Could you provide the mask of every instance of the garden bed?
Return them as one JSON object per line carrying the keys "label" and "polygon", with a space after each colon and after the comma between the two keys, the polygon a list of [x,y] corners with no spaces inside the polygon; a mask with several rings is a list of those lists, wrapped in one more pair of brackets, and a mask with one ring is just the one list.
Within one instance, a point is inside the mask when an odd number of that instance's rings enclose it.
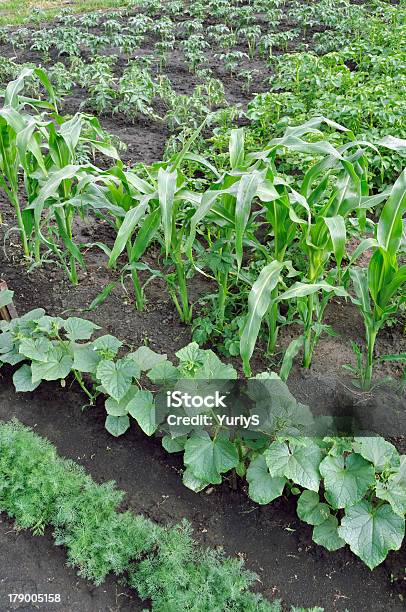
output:
{"label": "garden bed", "polygon": [[[258,573],[261,581],[257,588],[269,599],[281,598],[286,604],[323,607],[327,610],[396,611],[404,609],[398,594],[405,594],[402,576],[406,560],[405,546],[398,553],[391,553],[385,563],[372,572],[347,549],[329,553],[311,541],[311,528],[298,521],[295,510],[296,499],[284,497],[268,506],[260,507],[249,500],[244,491],[232,491],[228,482],[207,492],[196,494],[183,487],[180,476],[182,465],[179,458],[166,454],[158,441],[151,440],[133,426],[124,438],[114,439],[104,429],[105,414],[103,407],[87,409],[82,413],[83,396],[74,389],[63,390],[52,384],[43,385],[33,394],[16,396],[13,388],[3,377],[0,393],[0,419],[17,418],[54,443],[61,454],[82,464],[97,482],[113,479],[127,492],[126,506],[162,524],[178,522],[185,517],[193,524],[195,536],[203,545],[222,546],[229,555],[241,555],[249,568]],[[44,573],[54,576],[66,597],[71,597],[78,580],[72,571],[62,578],[60,567],[64,555],[57,549],[50,551],[51,541],[47,538],[50,563],[43,566],[44,542],[31,547],[26,577],[43,584]],[[12,536],[17,549],[13,546],[14,571],[19,571],[26,550],[28,535]],[[95,589],[94,596],[100,603],[111,601],[115,592],[112,583]],[[1,547],[9,545],[11,524],[1,532]],[[78,598],[83,596],[85,606],[90,588],[80,580]],[[126,593],[118,602],[118,609],[125,609],[129,604]],[[5,567],[0,566],[2,576],[12,574],[9,558]],[[131,607],[138,605],[131,599]],[[39,566],[34,571],[36,558]]]}
{"label": "garden bed", "polygon": [[[35,327],[43,312],[18,333],[0,327],[0,422],[15,418],[55,445],[59,454],[82,465],[98,484],[112,479],[127,494],[120,509],[142,515],[162,527],[189,520],[200,547],[224,548],[226,555],[239,558],[260,577],[253,589],[270,601],[280,599],[286,612],[293,606],[319,606],[327,612],[401,611],[406,600],[405,489],[404,463],[406,444],[405,210],[404,67],[401,43],[403,5],[383,3],[279,2],[211,2],[209,10],[198,2],[142,0],[112,13],[92,13],[80,19],[63,10],[52,23],[39,10],[21,27],[0,28],[0,81],[4,86],[19,75],[22,65],[43,66],[46,71],[26,69],[14,90],[7,90],[0,128],[0,143],[12,160],[0,166],[9,182],[0,191],[0,280],[6,281],[19,315],[40,307],[52,318]],[[163,360],[175,380],[224,378],[280,375],[281,395],[275,403],[301,415],[298,401],[321,415],[363,414],[364,421],[393,444],[349,438],[299,439],[288,428],[256,429],[253,438],[215,424],[208,434],[196,428],[161,445],[154,395],[159,377],[150,374]],[[150,605],[158,612],[181,612],[168,603],[155,608],[154,597],[143,603],[121,578],[95,586],[77,576],[47,527],[43,538],[18,530],[0,506],[0,610],[11,610],[6,594],[17,590],[62,593],[62,604],[54,610],[143,610]],[[85,342],[92,336],[114,335],[105,346]],[[360,517],[376,527],[363,539]],[[44,95],[47,99],[41,120],[34,107]],[[20,140],[28,108],[31,126]],[[35,205],[38,218],[28,208],[23,220],[15,213]],[[292,457],[303,470],[292,475]],[[306,443],[312,457],[304,468]],[[123,385],[111,382],[122,371]],[[324,527],[323,547],[315,543]],[[149,551],[159,555],[158,539]],[[155,365],[141,363],[146,353]]]}

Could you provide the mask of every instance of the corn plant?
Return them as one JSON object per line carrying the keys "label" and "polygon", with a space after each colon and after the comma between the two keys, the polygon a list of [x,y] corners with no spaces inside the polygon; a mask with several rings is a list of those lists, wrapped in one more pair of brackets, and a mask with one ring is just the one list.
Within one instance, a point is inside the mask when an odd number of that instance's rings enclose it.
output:
{"label": "corn plant", "polygon": [[[38,128],[41,117],[37,114],[33,116],[26,113],[26,107],[47,109],[57,111],[55,98],[52,86],[45,72],[41,69],[24,68],[17,79],[9,83],[5,91],[3,107],[0,112],[0,185],[15,210],[24,256],[29,258],[30,254],[29,240],[32,228],[30,216],[22,212],[18,191],[21,166],[28,170],[31,159],[35,159],[43,173],[47,173],[43,160],[40,144],[40,137]],[[20,95],[27,79],[32,77],[37,78],[44,87],[51,101],[36,100]]]}
{"label": "corn plant", "polygon": [[[366,354],[361,356],[363,361],[359,363],[360,384],[363,389],[369,390],[372,383],[373,368],[375,361],[374,351],[377,335],[389,317],[398,311],[400,304],[405,302],[406,270],[406,265],[399,266],[398,257],[398,250],[401,242],[403,229],[402,217],[406,210],[406,170],[404,170],[393,186],[391,193],[381,213],[377,227],[374,251],[367,269],[356,267],[349,270],[355,295],[352,299],[359,309],[363,317],[365,329],[366,347]],[[391,358],[395,360],[394,354]]]}
{"label": "corn plant", "polygon": [[[384,195],[369,196],[368,179],[368,168],[365,153],[356,142],[350,142],[337,149],[327,142],[307,142],[302,139],[302,134],[311,133],[324,119],[316,118],[301,126],[287,129],[283,137],[272,139],[266,152],[252,154],[252,160],[269,160],[270,167],[266,197],[261,197],[267,209],[267,221],[271,226],[274,238],[273,261],[267,264],[254,284],[249,297],[247,321],[242,333],[240,348],[246,373],[250,372],[249,363],[261,325],[261,321],[265,316],[269,326],[268,350],[272,352],[276,343],[278,320],[278,304],[284,300],[296,300],[298,313],[303,325],[303,366],[309,368],[316,345],[322,332],[331,330],[323,325],[323,316],[331,295],[347,296],[341,266],[346,253],[346,221],[351,215],[355,217],[361,229],[366,226],[365,211],[384,200]],[[304,175],[299,192],[279,178],[275,177],[275,160],[280,147],[309,154],[323,155],[322,159],[311,167]],[[301,280],[282,292],[278,288],[281,273],[286,266],[286,251],[293,240],[297,241],[306,256],[307,268]],[[344,132],[343,127],[328,121],[328,125]],[[330,255],[334,256],[336,268],[330,269]],[[363,146],[373,146],[362,142]]]}

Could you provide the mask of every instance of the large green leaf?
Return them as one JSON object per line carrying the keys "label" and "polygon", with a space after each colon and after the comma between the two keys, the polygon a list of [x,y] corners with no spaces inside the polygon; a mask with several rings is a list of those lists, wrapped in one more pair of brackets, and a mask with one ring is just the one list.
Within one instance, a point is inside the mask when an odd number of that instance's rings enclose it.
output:
{"label": "large green leaf", "polygon": [[94,350],[99,351],[107,351],[111,354],[116,355],[119,349],[123,343],[118,339],[114,336],[107,334],[96,339],[93,343]]}
{"label": "large green leaf", "polygon": [[350,275],[354,289],[356,298],[351,298],[353,302],[357,304],[365,315],[370,315],[371,311],[371,305],[369,293],[368,282],[368,273],[366,269],[361,268],[357,267],[352,267],[354,268],[350,268]]}
{"label": "large green leaf", "polygon": [[28,359],[32,360],[41,361],[46,361],[47,357],[47,353],[53,348],[51,341],[44,337],[41,337],[36,339],[32,338],[23,338],[19,346],[19,353],[23,355]]}
{"label": "large green leaf", "polygon": [[377,231],[377,239],[380,246],[392,255],[395,255],[400,244],[403,230],[402,220],[402,216],[406,208],[406,169],[404,169],[393,186],[391,194],[383,208],[379,219]]}
{"label": "large green leaf", "polygon": [[270,305],[272,297],[272,292],[277,285],[283,264],[277,261],[273,261],[262,269],[258,278],[253,285],[248,298],[248,315],[242,333],[240,343],[240,353],[243,360],[244,368],[247,372],[249,369],[249,362],[255,347],[262,320],[266,313]]}
{"label": "large green leaf", "polygon": [[153,351],[147,346],[141,346],[134,352],[127,355],[136,362],[141,371],[147,371],[151,369],[156,365],[167,360],[167,354],[159,354]]}
{"label": "large green leaf", "polygon": [[96,375],[99,380],[106,391],[111,396],[117,401],[123,398],[130,389],[133,378],[138,377],[140,373],[139,369],[133,361],[123,359],[116,362],[109,360],[102,360],[97,367]]}
{"label": "large green leaf", "polygon": [[191,469],[187,468],[183,474],[183,484],[188,488],[195,492],[199,492],[209,485],[210,483],[204,480],[200,479],[196,477]]}
{"label": "large green leaf", "polygon": [[194,433],[185,445],[184,464],[191,469],[194,475],[200,480],[214,484],[221,484],[221,473],[225,472],[237,466],[239,459],[237,450],[233,443],[226,438],[219,435],[213,440],[206,431]]}
{"label": "large green leaf", "polygon": [[177,368],[169,361],[165,360],[154,365],[151,369],[147,374],[147,376],[153,383],[166,384],[175,381],[179,378],[179,373]]}
{"label": "large green leaf", "polygon": [[15,387],[16,392],[31,392],[35,390],[39,385],[40,381],[32,383],[32,370],[30,366],[25,364],[15,372],[13,376],[13,383]]}
{"label": "large green leaf", "polygon": [[244,174],[239,181],[235,207],[235,221],[236,243],[236,253],[238,270],[241,267],[243,254],[243,241],[251,210],[252,201],[256,194],[261,179],[261,175],[258,171],[253,171],[248,174]]}
{"label": "large green leaf", "polygon": [[404,518],[406,511],[406,486],[397,483],[392,479],[385,483],[383,482],[377,482],[375,494],[376,493],[377,498],[387,501],[390,505],[395,513],[402,518]]}
{"label": "large green leaf", "polygon": [[130,253],[130,262],[138,261],[145,251],[153,238],[159,226],[161,217],[160,209],[158,208],[152,211],[145,217],[134,241]]}
{"label": "large green leaf", "polygon": [[65,379],[73,368],[73,360],[71,356],[66,353],[65,349],[59,346],[56,346],[49,350],[47,353],[44,361],[33,361],[31,365],[32,371],[32,382],[35,383],[41,380],[45,380],[49,381],[61,379]]}
{"label": "large green leaf", "polygon": [[328,502],[335,508],[344,508],[355,504],[362,499],[369,488],[375,484],[375,472],[373,466],[359,454],[354,453],[346,457],[340,456],[328,456],[320,463],[320,472],[324,478],[325,496]]}
{"label": "large green leaf", "polygon": [[124,434],[130,426],[130,421],[128,416],[117,416],[107,415],[105,423],[105,427],[110,434],[116,437],[118,437]]}
{"label": "large green leaf", "polygon": [[397,450],[391,443],[380,437],[354,437],[354,448],[355,452],[360,454],[363,458],[370,462],[374,465],[376,471],[381,472],[385,467],[390,465],[391,461],[397,454]]}
{"label": "large green leaf", "polygon": [[76,344],[72,343],[73,357],[73,369],[74,369],[80,372],[89,373],[95,373],[98,365],[101,359],[100,355],[95,351],[92,344]]}
{"label": "large green leaf", "polygon": [[73,341],[82,340],[89,340],[95,330],[100,329],[100,326],[90,321],[81,318],[75,317],[69,317],[64,324],[64,328],[66,332],[68,338]]}
{"label": "large green leaf", "polygon": [[332,292],[336,295],[342,297],[347,297],[348,295],[344,288],[339,286],[334,286],[324,282],[315,283],[313,284],[300,282],[296,282],[293,286],[278,296],[277,301],[288,300],[295,298],[308,296],[313,294],[319,291],[324,291],[328,293]]}
{"label": "large green leaf", "polygon": [[154,399],[152,393],[147,390],[138,390],[127,406],[128,412],[137,422],[146,435],[151,436],[156,431],[157,427],[155,407]]}
{"label": "large green leaf", "polygon": [[115,240],[108,263],[110,268],[114,266],[119,256],[123,251],[135,228],[141,218],[144,214],[147,208],[146,204],[141,204],[130,209],[126,214],[117,234],[116,240]]}
{"label": "large green leaf", "polygon": [[166,255],[168,256],[170,250],[173,225],[173,219],[174,199],[176,190],[177,172],[169,172],[160,167],[158,174],[158,193],[162,223],[164,231],[165,245]]}
{"label": "large green leaf", "polygon": [[340,214],[336,216],[323,218],[328,228],[333,246],[334,253],[337,265],[337,267],[340,267],[343,258],[345,254],[346,234],[346,229],[344,219]]}
{"label": "large green leaf", "polygon": [[22,90],[24,86],[26,78],[32,76],[34,73],[34,69],[26,67],[21,70],[21,72],[15,80],[9,82],[7,86],[4,98],[4,106],[7,107],[18,108],[18,95]]}
{"label": "large green leaf", "polygon": [[319,489],[320,478],[319,467],[321,459],[321,449],[310,439],[306,439],[300,442],[294,441],[289,442],[289,446],[286,442],[273,442],[265,452],[264,454],[271,476],[284,476],[300,486],[311,490],[317,492]]}
{"label": "large green leaf", "polygon": [[323,503],[320,503],[319,496],[315,491],[307,490],[303,491],[298,500],[297,507],[297,513],[300,519],[313,526],[323,524],[330,515],[330,510],[327,504]]}
{"label": "large green leaf", "polygon": [[233,170],[243,165],[245,155],[244,146],[244,132],[243,128],[238,128],[236,129],[232,129],[230,134],[229,149],[230,161],[230,165]]}
{"label": "large green leaf", "polygon": [[389,502],[394,512],[403,518],[406,513],[406,455],[401,455],[399,465],[395,468],[393,468],[387,482],[379,481],[376,485],[376,496],[381,499],[385,500]]}
{"label": "large green leaf", "polygon": [[260,455],[253,460],[252,460],[247,470],[246,477],[249,484],[248,494],[252,500],[260,504],[268,504],[282,494],[286,481],[285,477],[272,477],[269,472],[265,459],[262,455]]}
{"label": "large green leaf", "polygon": [[372,570],[384,560],[390,550],[399,550],[404,536],[405,524],[404,519],[395,514],[388,503],[378,507],[373,507],[371,503],[364,500],[346,510],[338,531],[339,536],[349,545],[353,553],[360,557],[368,566]]}
{"label": "large green leaf", "polygon": [[345,541],[338,535],[338,521],[336,517],[331,514],[324,522],[314,527],[312,537],[314,542],[325,547],[328,551],[333,551],[337,550],[345,545]]}
{"label": "large green leaf", "polygon": [[123,398],[118,401],[109,396],[106,400],[105,405],[106,412],[110,415],[115,416],[124,416],[128,414],[128,407],[130,402],[139,390],[134,384],[130,388]]}

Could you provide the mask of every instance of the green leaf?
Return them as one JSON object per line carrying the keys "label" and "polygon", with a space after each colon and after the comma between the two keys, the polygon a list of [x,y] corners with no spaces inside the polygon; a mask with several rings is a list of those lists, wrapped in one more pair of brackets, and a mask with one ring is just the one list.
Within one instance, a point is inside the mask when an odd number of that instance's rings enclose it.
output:
{"label": "green leaf", "polygon": [[262,320],[266,313],[270,305],[273,291],[277,285],[283,264],[277,261],[273,261],[262,269],[258,278],[253,285],[248,298],[248,315],[242,333],[240,343],[240,352],[243,362],[245,372],[249,371],[249,363],[254,350],[257,339],[260,329]]}
{"label": "green leaf", "polygon": [[364,500],[346,510],[338,531],[339,536],[349,545],[353,553],[360,557],[371,570],[380,564],[386,557],[390,550],[399,550],[404,536],[405,524],[404,519],[395,514],[389,504],[374,508],[371,503]]}
{"label": "green leaf", "polygon": [[371,313],[371,305],[369,293],[368,282],[368,271],[365,269],[357,267],[351,267],[350,270],[350,275],[353,285],[356,296],[356,298],[351,300],[358,305],[359,305],[363,313],[367,314]]}
{"label": "green leaf", "polygon": [[359,454],[365,459],[374,465],[376,471],[380,472],[388,465],[390,465],[391,461],[397,454],[397,450],[393,445],[382,438],[378,437],[354,437],[354,451]]}
{"label": "green leaf", "polygon": [[377,239],[380,246],[391,255],[395,255],[399,247],[403,231],[402,216],[406,209],[406,170],[405,168],[394,184],[392,190],[391,194],[383,208],[379,219],[377,231]]}
{"label": "green leaf", "polygon": [[129,413],[137,422],[146,435],[151,436],[157,429],[155,406],[153,395],[149,390],[138,390],[127,406],[127,409]]}
{"label": "green leaf", "polygon": [[282,477],[272,477],[269,472],[265,459],[262,455],[260,455],[253,460],[252,460],[247,470],[246,477],[249,484],[248,494],[252,500],[260,504],[267,504],[271,502],[282,494],[284,487],[286,483],[286,479]]}
{"label": "green leaf", "polygon": [[105,426],[106,430],[113,436],[118,437],[124,434],[130,426],[130,421],[128,416],[113,416],[109,415],[106,417]]}
{"label": "green leaf", "polygon": [[243,253],[243,241],[251,210],[252,201],[256,194],[261,178],[261,173],[254,171],[247,174],[243,174],[239,181],[235,207],[235,232],[237,267],[239,271],[242,263]]}
{"label": "green leaf", "polygon": [[173,438],[169,435],[165,435],[162,439],[162,446],[168,453],[172,453],[179,452],[183,451],[187,440],[187,436],[182,436],[177,438]]}
{"label": "green leaf", "polygon": [[308,439],[300,443],[294,440],[288,444],[284,442],[273,442],[265,452],[264,454],[271,476],[284,476],[300,486],[317,492],[319,489],[320,478],[319,467],[321,459],[321,450],[312,440]]}
{"label": "green leaf", "polygon": [[118,232],[108,263],[109,267],[113,267],[122,251],[123,251],[134,230],[134,229],[146,210],[147,206],[146,204],[139,204],[139,205],[131,209],[127,212]]}
{"label": "green leaf", "polygon": [[111,335],[105,335],[96,339],[93,343],[94,350],[99,351],[107,351],[113,355],[116,355],[119,349],[123,344],[122,342],[115,337]]}
{"label": "green leaf", "polygon": [[43,379],[49,381],[61,379],[65,379],[69,374],[73,365],[73,358],[61,347],[57,346],[50,349],[46,355],[46,360],[39,362],[33,361],[31,365],[32,371],[32,382],[34,383]]}
{"label": "green leaf", "polygon": [[170,361],[166,360],[157,364],[147,373],[147,377],[154,383],[166,384],[175,381],[179,378],[179,374],[177,369]]}
{"label": "green leaf", "polygon": [[15,387],[15,392],[31,392],[35,390],[39,386],[40,382],[32,383],[32,371],[30,365],[25,364],[15,372],[13,376],[13,383]]}
{"label": "green leaf", "polygon": [[160,209],[156,208],[149,213],[143,220],[142,224],[133,243],[130,254],[130,262],[138,261],[147,248],[155,234],[160,224]]}
{"label": "green leaf", "polygon": [[230,165],[233,170],[239,167],[243,164],[245,156],[244,145],[244,131],[242,127],[237,129],[232,129],[230,134],[229,149],[230,161]]}
{"label": "green leaf", "polygon": [[116,362],[109,360],[102,360],[97,367],[96,375],[99,380],[106,391],[111,396],[117,401],[123,398],[129,390],[133,379],[137,373],[136,364],[132,364],[128,361],[124,360],[120,360]]}
{"label": "green leaf", "polygon": [[132,385],[129,390],[122,399],[118,401],[110,397],[106,399],[105,406],[106,410],[109,415],[116,416],[125,416],[128,412],[128,406],[130,402],[138,391],[138,388]]}
{"label": "green leaf", "polygon": [[92,311],[96,309],[100,305],[104,302],[116,286],[117,284],[116,282],[112,282],[108,284],[107,284],[99,294],[94,298],[90,304],[86,309],[88,311]]}
{"label": "green leaf", "polygon": [[100,327],[92,322],[81,318],[75,317],[69,317],[64,324],[64,328],[66,332],[68,338],[73,341],[82,340],[89,340],[95,330],[100,329]]}
{"label": "green leaf", "polygon": [[73,356],[73,369],[74,369],[80,372],[89,373],[95,373],[98,365],[101,359],[97,352],[93,349],[93,344],[72,344]]}
{"label": "green leaf", "polygon": [[278,296],[277,301],[285,300],[289,300],[293,298],[304,297],[315,293],[319,291],[324,291],[328,293],[332,292],[336,295],[342,297],[347,297],[348,295],[343,287],[335,286],[329,284],[324,282],[321,282],[313,284],[300,282],[296,282],[293,286]]}
{"label": "green leaf", "polygon": [[320,502],[318,493],[308,490],[303,491],[298,500],[297,507],[297,513],[300,519],[313,526],[321,525],[330,515],[330,510],[327,504],[321,503]]}
{"label": "green leaf", "polygon": [[185,486],[195,492],[198,492],[202,490],[207,487],[210,483],[196,477],[191,469],[187,468],[184,472],[182,481]]}
{"label": "green leaf", "polygon": [[23,355],[27,358],[31,360],[40,361],[45,361],[47,358],[47,354],[53,347],[51,341],[46,338],[30,339],[32,338],[24,338],[21,342],[19,348],[19,353]]}
{"label": "green leaf", "polygon": [[192,342],[187,345],[181,349],[176,352],[175,355],[181,363],[183,362],[199,364],[199,363],[203,363],[205,352],[204,350],[199,348],[199,346],[196,342]]}
{"label": "green leaf", "polygon": [[167,354],[159,354],[153,351],[147,346],[140,346],[136,351],[129,354],[128,356],[136,362],[139,367],[141,371],[147,371],[162,362],[167,361]]}
{"label": "green leaf", "polygon": [[232,442],[219,435],[213,441],[207,432],[203,431],[194,434],[187,442],[185,446],[184,462],[186,466],[190,468],[195,476],[199,479],[214,484],[221,484],[221,474],[237,466],[239,459],[237,450]]}
{"label": "green leaf", "polygon": [[320,545],[331,551],[337,550],[345,545],[345,541],[338,535],[338,521],[336,517],[331,514],[325,521],[320,524],[315,526],[313,530],[313,534],[312,538],[315,543]]}
{"label": "green leaf", "polygon": [[164,233],[166,256],[169,254],[171,246],[172,229],[173,219],[174,199],[176,188],[177,172],[169,172],[159,167],[158,176],[158,194],[161,213],[162,224],[164,229]]}
{"label": "green leaf", "polygon": [[45,333],[50,335],[54,335],[62,328],[64,324],[64,320],[60,317],[53,317],[45,315],[37,319],[37,330]]}
{"label": "green leaf", "polygon": [[387,501],[391,505],[393,512],[404,519],[406,512],[406,487],[396,483],[389,479],[388,483],[378,482],[377,481],[375,494],[377,498]]}
{"label": "green leaf", "polygon": [[320,471],[324,479],[325,492],[325,496],[327,500],[333,508],[344,508],[355,504],[362,499],[367,491],[375,482],[375,472],[373,466],[368,462],[359,454],[354,453],[346,457],[340,456],[335,457],[331,456],[327,456],[320,464]]}
{"label": "green leaf", "polygon": [[344,219],[340,214],[336,216],[323,218],[326,224],[329,231],[332,243],[338,269],[341,265],[342,260],[345,254],[346,234],[346,229]]}
{"label": "green leaf", "polygon": [[304,336],[300,335],[292,340],[285,351],[282,362],[279,375],[282,381],[286,382],[290,373],[293,363],[294,358],[295,358],[300,350],[303,346],[304,342]]}
{"label": "green leaf", "polygon": [[235,380],[238,376],[234,367],[229,364],[223,364],[219,358],[212,351],[208,351],[204,358],[202,366],[195,372],[194,378],[199,379],[229,380]]}

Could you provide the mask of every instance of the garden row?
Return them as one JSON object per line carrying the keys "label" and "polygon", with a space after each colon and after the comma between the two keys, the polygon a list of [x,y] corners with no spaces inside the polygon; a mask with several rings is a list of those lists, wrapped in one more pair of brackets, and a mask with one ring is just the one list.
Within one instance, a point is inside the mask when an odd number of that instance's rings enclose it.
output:
{"label": "garden row", "polygon": [[[394,446],[380,437],[314,437],[318,425],[308,408],[296,402],[283,381],[276,374],[262,373],[252,380],[246,395],[255,402],[253,408],[246,402],[241,404],[246,418],[259,411],[262,416],[256,427],[241,428],[229,427],[214,415],[213,425],[207,428],[202,421],[172,428],[168,420],[169,408],[163,409],[158,390],[190,391],[205,398],[214,388],[229,394],[229,383],[238,376],[232,366],[224,365],[212,351],[200,349],[194,342],[177,352],[178,366],[144,346],[121,357],[117,356],[122,343],[113,336],[105,335],[88,342],[98,326],[83,319],[46,316],[41,308],[1,325],[0,344],[0,364],[20,365],[12,378],[17,392],[32,392],[42,381],[65,380],[72,374],[92,404],[101,393],[105,396],[106,428],[114,437],[124,434],[130,426],[130,417],[134,418],[143,431],[150,436],[158,431],[163,434],[162,445],[169,452],[183,452],[184,468],[183,483],[196,492],[214,484],[220,484],[224,475],[232,471],[249,482],[248,495],[258,504],[269,504],[285,491],[298,496],[298,517],[313,526],[313,540],[333,552],[346,544],[372,569],[382,562],[390,550],[399,550],[404,536],[406,507],[405,456],[399,454]],[[191,410],[184,398],[182,411],[175,414],[197,415],[214,414],[203,404]],[[12,296],[4,291],[0,296],[0,305],[6,304]],[[157,391],[153,392],[144,387],[146,382],[155,384]]]}
{"label": "garden row", "polygon": [[[359,4],[322,0],[313,4],[255,1],[248,4],[227,1],[202,3],[168,2],[163,6],[149,0],[109,14],[91,13],[79,17],[62,10],[58,22],[44,28],[3,28],[4,57],[1,64],[1,79],[4,83],[17,76],[22,66],[10,59],[10,52],[49,67],[50,77],[58,96],[73,100],[82,99],[81,106],[99,113],[119,115],[133,121],[145,116],[157,123],[165,122],[174,133],[167,144],[167,155],[180,148],[189,129],[197,127],[211,110],[211,124],[217,128],[210,147],[203,139],[199,144],[205,155],[224,152],[225,136],[236,121],[245,117],[251,121],[249,145],[261,149],[269,138],[269,125],[279,136],[288,124],[305,122],[314,115],[323,115],[342,123],[361,139],[377,139],[389,132],[396,136],[403,136],[405,111],[404,42],[405,36],[405,14],[403,6],[378,1]],[[402,161],[398,155],[386,154],[383,161],[386,176],[376,177],[377,182],[391,180],[401,171]],[[373,158],[374,166],[380,167],[380,156]],[[39,22],[42,17],[40,12],[34,17]]]}
{"label": "garden row", "polygon": [[[250,360],[259,337],[266,337],[269,356],[275,352],[279,327],[299,322],[304,330],[287,346],[280,373],[286,379],[295,356],[302,350],[304,368],[309,368],[321,333],[335,333],[323,321],[325,310],[332,295],[351,299],[359,309],[365,322],[366,342],[364,349],[354,344],[358,366],[351,369],[363,389],[371,388],[376,336],[389,317],[396,316],[403,304],[406,267],[401,265],[404,249],[403,219],[406,199],[406,173],[404,169],[394,184],[377,193],[371,189],[367,149],[405,151],[406,141],[389,135],[374,144],[357,141],[346,128],[319,116],[298,127],[287,128],[283,136],[269,140],[266,150],[246,153],[243,127],[230,131],[228,170],[222,171],[192,150],[202,126],[194,132],[182,151],[167,161],[153,164],[145,174],[126,169],[95,119],[79,113],[69,120],[57,114],[55,95],[45,72],[40,69],[24,69],[19,78],[8,85],[1,114],[1,185],[14,207],[25,257],[40,265],[43,257],[50,254],[64,270],[72,283],[78,283],[78,266],[85,268],[84,249],[99,248],[107,255],[109,268],[119,268],[121,277],[131,275],[136,306],[141,311],[145,304],[144,287],[154,276],[162,278],[182,322],[193,322],[193,308],[188,291],[189,277],[198,274],[210,278],[217,287],[210,300],[216,332],[221,334],[234,308],[241,309],[232,350],[241,355],[245,373],[250,375]],[[116,234],[113,246],[101,242],[77,244],[73,231],[75,219],[91,215],[107,221]],[[112,167],[103,171],[90,162],[79,164],[76,155],[79,144],[90,152],[97,150],[116,160]],[[194,189],[187,172],[190,161],[213,175],[213,181],[204,191]],[[30,77],[37,77],[47,90],[49,101],[28,99],[21,93],[25,83]],[[160,246],[162,266],[152,269],[143,259],[152,243]],[[331,131],[347,133],[348,142],[336,148],[323,137],[322,125]],[[292,155],[302,156],[297,174],[283,172],[283,162]],[[109,283],[90,307],[97,307],[118,283]],[[20,204],[19,181],[23,175],[28,205]],[[370,256],[368,269],[357,267],[357,259],[367,251]],[[405,361],[404,353],[378,356],[380,360]],[[346,248],[351,238],[356,240],[356,249],[350,255]],[[49,111],[27,113],[28,106]],[[280,304],[289,304],[285,315],[281,315]]]}
{"label": "garden row", "polygon": [[[185,522],[175,527],[163,527],[140,515],[117,510],[125,493],[116,489],[113,481],[97,485],[78,464],[59,457],[51,444],[24,427],[17,421],[0,424],[0,509],[15,520],[16,528],[31,529],[35,535],[42,535],[47,527],[52,529],[56,545],[66,547],[69,564],[79,571],[80,575],[100,585],[110,573],[122,578],[138,593],[141,599],[151,601],[151,610],[166,612],[184,610],[199,612],[228,610],[238,612],[280,612],[281,608],[278,602],[271,603],[249,591],[257,576],[243,568],[242,561],[225,557],[220,550],[201,549],[193,540],[190,526]],[[320,607],[312,612],[322,612]]]}

